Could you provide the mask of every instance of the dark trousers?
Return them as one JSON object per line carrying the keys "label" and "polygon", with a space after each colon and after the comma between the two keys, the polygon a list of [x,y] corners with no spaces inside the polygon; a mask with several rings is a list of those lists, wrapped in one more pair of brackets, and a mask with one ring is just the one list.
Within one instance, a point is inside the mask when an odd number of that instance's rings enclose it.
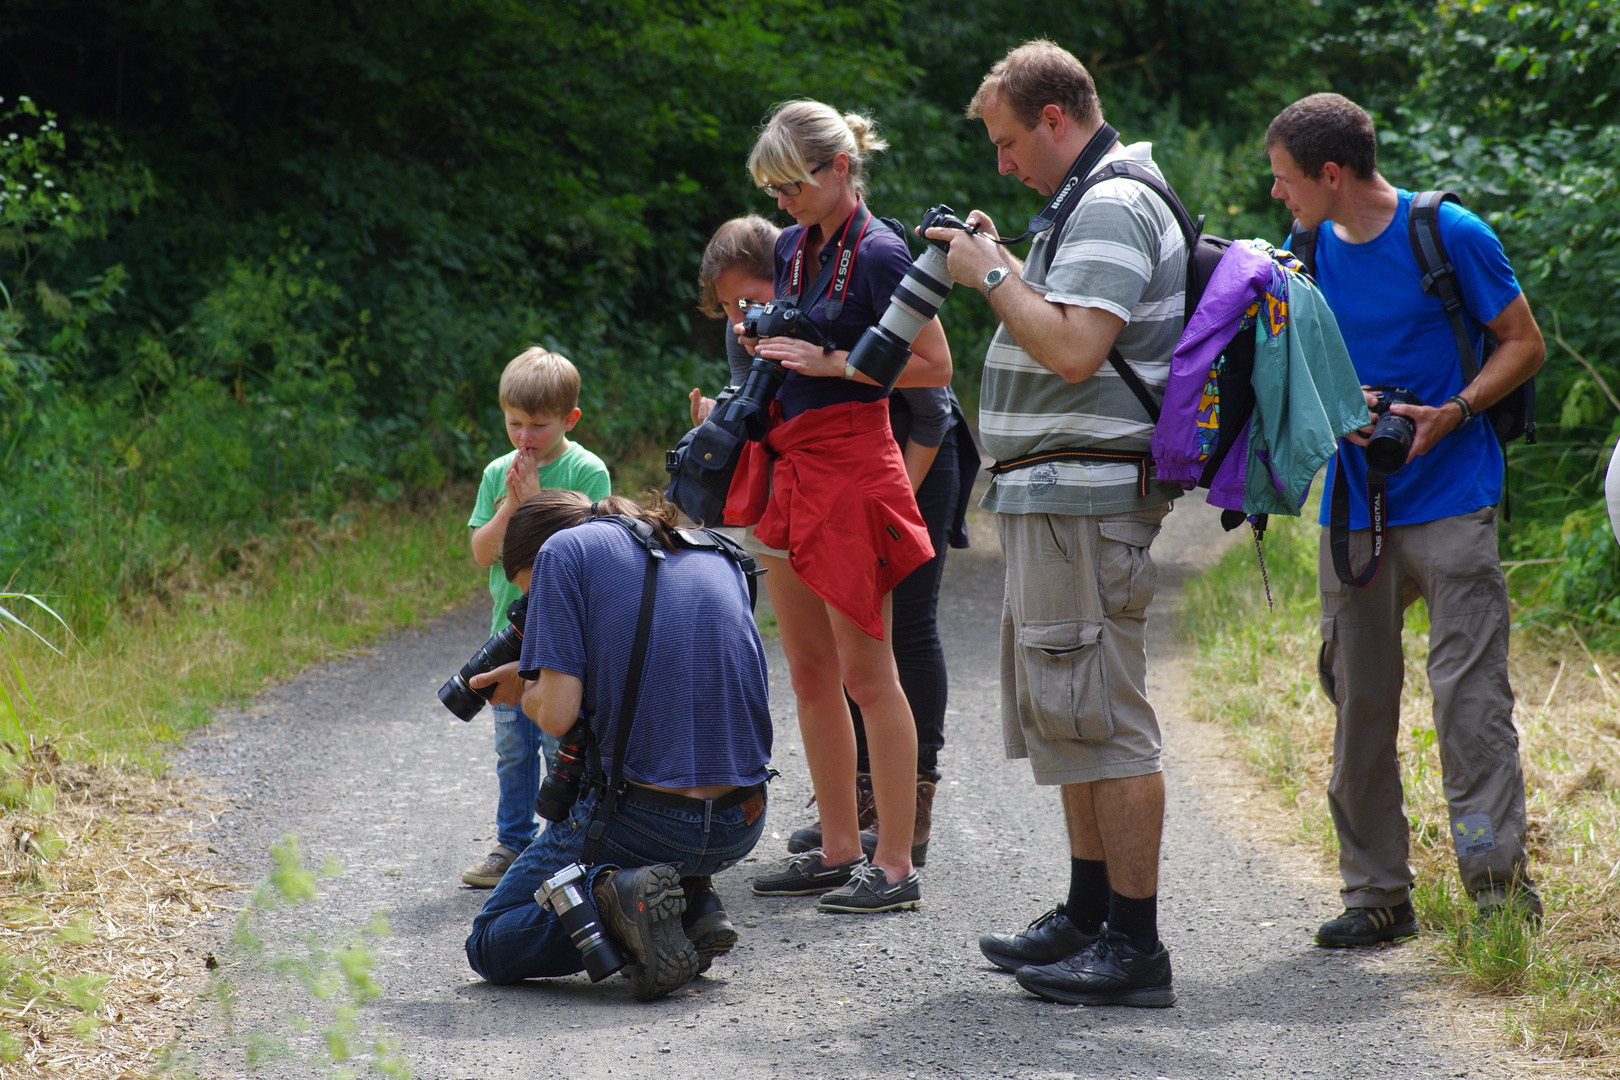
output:
{"label": "dark trousers", "polygon": [[[918,738],[918,772],[932,774],[937,771],[937,754],[944,744],[944,723],[948,691],[945,659],[937,628],[937,605],[948,543],[948,533],[961,489],[955,431],[948,433],[916,497],[936,555],[907,576],[893,589],[892,644],[902,687],[912,711]],[[855,725],[859,771],[870,772],[867,744],[859,707],[849,702]]]}
{"label": "dark trousers", "polygon": [[[523,852],[503,876],[476,919],[464,946],[472,970],[491,983],[507,984],[527,979],[565,976],[583,970],[583,960],[552,908],[536,902],[535,893],[547,878],[581,858],[586,830],[598,799],[594,793],[577,802],[567,820],[549,825]],[[765,821],[763,812],[749,822],[741,806],[706,813],[692,809],[678,809],[638,802],[631,791],[608,824],[594,869],[627,868],[660,864],[672,865],[682,877],[715,875],[745,857],[757,842]]]}

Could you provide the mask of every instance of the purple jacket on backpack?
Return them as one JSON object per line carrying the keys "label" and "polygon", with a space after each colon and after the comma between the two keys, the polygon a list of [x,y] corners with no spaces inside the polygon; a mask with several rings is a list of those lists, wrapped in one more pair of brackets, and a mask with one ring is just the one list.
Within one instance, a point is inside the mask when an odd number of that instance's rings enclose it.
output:
{"label": "purple jacket on backpack", "polygon": [[[1205,392],[1213,365],[1237,334],[1245,314],[1270,283],[1273,261],[1267,254],[1245,243],[1232,243],[1221,258],[1174,351],[1161,416],[1150,442],[1158,480],[1180,483],[1185,490],[1195,487],[1205,467],[1205,458],[1216,433],[1206,414]],[[1213,478],[1208,502],[1226,509],[1243,510],[1249,435],[1246,427]]]}

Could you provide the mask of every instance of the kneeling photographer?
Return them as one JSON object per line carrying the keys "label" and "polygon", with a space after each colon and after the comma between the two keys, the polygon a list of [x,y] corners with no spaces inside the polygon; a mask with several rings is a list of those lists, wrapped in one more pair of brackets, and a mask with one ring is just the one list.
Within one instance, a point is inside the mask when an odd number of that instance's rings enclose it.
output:
{"label": "kneeling photographer", "polygon": [[[766,776],[772,737],[764,650],[751,614],[750,557],[709,532],[677,530],[673,507],[647,510],[622,497],[591,502],[574,491],[548,490],[526,500],[513,515],[502,546],[503,569],[529,595],[521,659],[472,680],[474,686],[498,685],[494,700],[519,702],[540,727],[562,739],[557,763],[542,789],[539,810],[556,821],[513,863],[476,919],[465,946],[472,969],[492,983],[588,972],[596,982],[623,968],[637,997],[647,1001],[677,989],[730,949],[738,938],[709,879],[751,851],[763,828]],[[567,789],[584,772],[578,800]]]}

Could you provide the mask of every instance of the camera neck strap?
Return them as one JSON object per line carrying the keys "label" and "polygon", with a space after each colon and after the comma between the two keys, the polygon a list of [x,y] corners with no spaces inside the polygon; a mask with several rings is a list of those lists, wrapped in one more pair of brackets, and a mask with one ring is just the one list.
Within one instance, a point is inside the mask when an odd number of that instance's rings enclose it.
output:
{"label": "camera neck strap", "polygon": [[1026,241],[1055,228],[1059,228],[1073,211],[1079,200],[1077,196],[1082,183],[1119,138],[1118,132],[1105,121],[1082,150],[1043,210],[1029,221],[1026,233],[1011,239],[997,239],[997,243],[1008,246]]}
{"label": "camera neck strap", "polygon": [[619,515],[597,520],[613,520],[625,526],[646,550],[648,558],[644,576],[640,609],[616,725],[612,764],[606,787],[587,828],[586,836],[579,862],[588,866],[594,865],[608,824],[616,810],[623,788],[623,769],[648,650],[654,615],[658,568],[665,558],[665,552],[652,535],[650,527]]}
{"label": "camera neck strap", "polygon": [[[836,242],[835,256],[823,262],[820,271],[808,290],[801,290],[809,232],[809,227],[801,233],[790,263],[788,304],[808,310],[814,303],[814,298],[825,290],[828,300],[825,306],[826,316],[830,323],[840,316],[847,296],[854,256],[873,219],[863,200],[859,200],[854,210],[834,238],[824,241],[823,247]],[[811,298],[807,304],[803,302],[805,297]]]}
{"label": "camera neck strap", "polygon": [[1335,468],[1330,505],[1330,549],[1336,574],[1343,584],[1365,589],[1376,577],[1384,550],[1387,513],[1387,488],[1385,475],[1369,467],[1367,471],[1367,501],[1372,550],[1368,564],[1358,573],[1352,570],[1350,555],[1349,500],[1349,484],[1343,461],[1344,447],[1342,443],[1335,457]]}

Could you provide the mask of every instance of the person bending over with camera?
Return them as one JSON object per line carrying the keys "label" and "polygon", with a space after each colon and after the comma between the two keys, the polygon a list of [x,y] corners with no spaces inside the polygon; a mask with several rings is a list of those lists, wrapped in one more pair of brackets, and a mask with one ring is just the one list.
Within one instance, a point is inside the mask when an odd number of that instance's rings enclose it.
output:
{"label": "person bending over with camera", "polygon": [[[921,892],[911,853],[917,798],[917,732],[891,650],[891,590],[935,555],[890,424],[886,388],[848,367],[849,352],[883,314],[912,261],[904,238],[869,212],[863,198],[867,155],[884,147],[867,118],[811,101],[793,101],[777,108],[748,158],[751,176],[798,224],[782,231],[774,251],[775,312],[750,349],[782,372],[760,456],[770,462],[746,488],[744,523],[756,523],[753,550],[760,554],[792,679],[804,749],[822,819],[822,844],[753,881],[757,895],[821,895],[824,911],[861,913],[917,908]],[[864,714],[876,806],[882,827],[870,862],[863,852],[856,801],[856,741],[845,689]],[[950,377],[949,347],[938,319],[930,319],[913,342],[911,359],[898,378],[907,385],[946,386]]]}
{"label": "person bending over with camera", "polygon": [[[677,530],[674,508],[645,509],[619,496],[593,502],[575,492],[549,489],[525,500],[512,516],[501,548],[504,572],[530,596],[521,658],[473,681],[475,686],[500,683],[495,699],[519,702],[541,728],[562,739],[558,761],[541,792],[541,812],[557,819],[514,861],[475,920],[465,948],[471,968],[487,981],[503,984],[588,971],[596,981],[623,961],[638,999],[669,994],[731,949],[738,937],[709,878],[749,854],[762,830],[772,733],[764,652],[751,612],[750,587],[739,561],[703,533]],[[587,774],[583,797],[558,793],[582,754]],[[622,734],[626,702],[633,701],[628,734]]]}
{"label": "person bending over with camera", "polygon": [[[943,747],[948,678],[937,625],[938,596],[947,546],[967,547],[963,518],[979,458],[950,387],[901,387],[889,396],[890,425],[936,554],[893,588],[893,649],[901,683],[913,716],[917,735],[917,799],[911,850],[915,866],[923,866],[930,841],[933,797],[940,778],[937,756]],[[752,362],[737,333],[746,310],[775,296],[773,255],[781,230],[761,217],[751,215],[722,223],[706,246],[699,267],[700,310],[708,316],[728,320],[727,346],[733,386],[742,386]],[[858,704],[850,703],[857,738],[856,790],[862,846],[869,857],[876,848],[877,819],[870,774],[870,753]],[[790,854],[822,847],[820,822],[796,831],[787,842]],[[691,394],[693,424],[701,423],[715,403],[695,388]]]}
{"label": "person bending over with camera", "polygon": [[[1409,235],[1414,193],[1391,186],[1377,171],[1375,127],[1365,110],[1337,94],[1316,94],[1293,103],[1272,121],[1265,141],[1274,177],[1273,195],[1287,205],[1301,230],[1290,243],[1304,254],[1314,229],[1314,271],[1360,376],[1370,388],[1404,387],[1419,401],[1389,405],[1411,445],[1385,464],[1386,534],[1372,580],[1361,588],[1343,581],[1334,561],[1331,514],[1335,496],[1348,495],[1348,555],[1352,569],[1368,561],[1372,548],[1368,508],[1368,463],[1379,459],[1363,433],[1341,443],[1323,495],[1319,567],[1324,641],[1318,667],[1338,715],[1329,803],[1339,840],[1344,913],[1320,927],[1315,939],[1323,946],[1365,946],[1415,935],[1408,823],[1404,810],[1397,744],[1403,676],[1402,613],[1420,595],[1427,601],[1430,623],[1428,670],[1451,826],[1461,875],[1482,914],[1506,905],[1538,918],[1541,904],[1527,875],[1524,785],[1507,668],[1510,613],[1498,551],[1495,503],[1502,497],[1503,455],[1485,411],[1533,375],[1544,359],[1544,340],[1498,239],[1480,218],[1451,201],[1438,206],[1438,233],[1460,289],[1469,352],[1478,377],[1464,379],[1462,344],[1440,299],[1428,294]],[[1482,328],[1494,336],[1497,350],[1481,365]]]}
{"label": "person bending over with camera", "polygon": [[1169,954],[1157,936],[1156,897],[1164,798],[1159,724],[1146,695],[1145,615],[1156,581],[1149,548],[1179,486],[1153,481],[1146,456],[1154,421],[1106,361],[1114,348],[1148,385],[1163,388],[1184,317],[1187,250],[1172,211],[1150,188],[1126,178],[1108,179],[1071,201],[1076,180],[1120,157],[1156,172],[1147,143],[1124,146],[1104,120],[1091,76],[1075,57],[1051,42],[1034,40],[1009,52],[986,76],[969,107],[997,148],[999,168],[1050,199],[1041,221],[1058,222],[1038,233],[1022,266],[995,242],[995,225],[982,211],[968,215],[973,231],[930,229],[927,236],[950,241],[948,268],[955,281],[980,288],[1001,321],[987,353],[981,395],[980,437],[997,460],[996,477],[982,504],[995,513],[1008,567],[1001,640],[1003,733],[1008,757],[1028,757],[1038,784],[1060,785],[1072,859],[1068,898],[1019,934],[985,934],[982,951],[1037,996],[1068,1003],[1167,1006],[1174,1002]]}

